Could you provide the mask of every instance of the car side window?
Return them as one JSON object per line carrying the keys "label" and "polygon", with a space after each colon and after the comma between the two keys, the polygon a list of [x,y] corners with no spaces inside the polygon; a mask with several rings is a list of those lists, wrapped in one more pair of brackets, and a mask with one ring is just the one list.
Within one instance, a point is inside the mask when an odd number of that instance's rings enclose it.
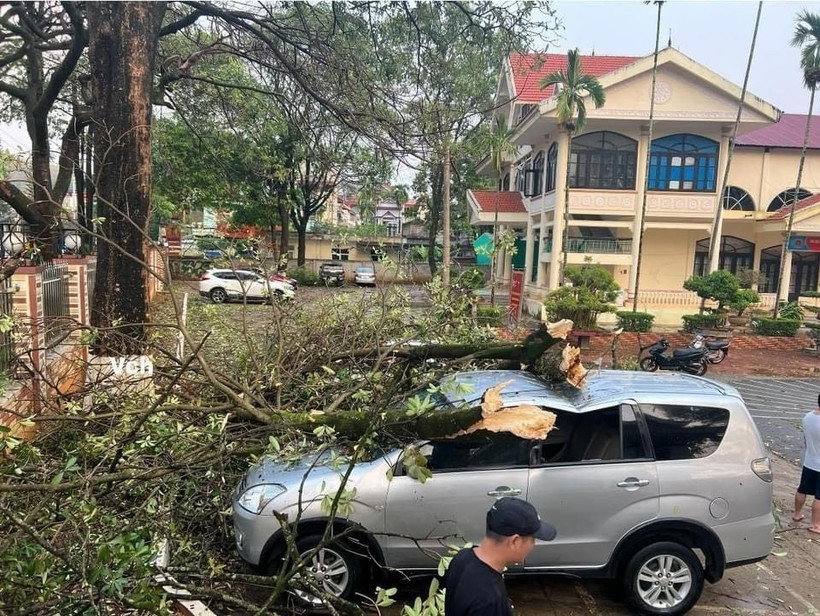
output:
{"label": "car side window", "polygon": [[557,417],[555,426],[546,439],[538,444],[533,456],[533,463],[539,465],[614,462],[638,459],[644,459],[648,457],[634,410],[628,404],[579,414],[560,411],[554,411]]}
{"label": "car side window", "polygon": [[657,461],[694,459],[708,456],[716,451],[723,439],[728,425],[730,412],[722,408],[676,405],[640,405],[651,439]]}
{"label": "car side window", "polygon": [[233,272],[221,272],[217,274],[214,275],[218,278],[224,280],[236,280],[237,278],[236,274]]}
{"label": "car side window", "polygon": [[493,433],[485,431],[480,431],[475,433],[456,438],[431,441],[421,449],[421,453],[427,457],[427,466],[433,473],[513,468],[526,468],[529,463],[529,454],[533,442],[515,436],[509,433]]}

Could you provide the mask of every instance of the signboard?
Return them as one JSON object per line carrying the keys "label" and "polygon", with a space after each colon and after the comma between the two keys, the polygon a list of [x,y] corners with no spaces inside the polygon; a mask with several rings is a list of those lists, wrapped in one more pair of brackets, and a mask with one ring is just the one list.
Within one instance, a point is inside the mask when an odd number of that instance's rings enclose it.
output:
{"label": "signboard", "polygon": [[511,322],[517,322],[520,317],[524,284],[524,272],[521,270],[514,270],[512,273],[510,291],[509,314]]}
{"label": "signboard", "polygon": [[816,237],[801,235],[790,235],[787,250],[798,252],[812,252],[810,253],[820,252],[820,237]]}

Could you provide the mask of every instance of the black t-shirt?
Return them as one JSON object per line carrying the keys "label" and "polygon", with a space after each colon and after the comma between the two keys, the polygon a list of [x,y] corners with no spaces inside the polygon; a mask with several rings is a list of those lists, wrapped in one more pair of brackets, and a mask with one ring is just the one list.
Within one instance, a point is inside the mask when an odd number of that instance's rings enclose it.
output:
{"label": "black t-shirt", "polygon": [[502,575],[477,557],[472,549],[464,549],[455,556],[448,567],[445,578],[445,616],[513,616],[509,603]]}

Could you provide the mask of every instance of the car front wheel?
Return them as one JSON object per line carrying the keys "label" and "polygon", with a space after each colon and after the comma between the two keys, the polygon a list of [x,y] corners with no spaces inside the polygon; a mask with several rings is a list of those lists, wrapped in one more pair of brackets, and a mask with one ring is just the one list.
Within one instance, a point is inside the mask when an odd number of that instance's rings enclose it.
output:
{"label": "car front wheel", "polygon": [[685,613],[691,609],[700,597],[704,583],[704,578],[702,565],[692,550],[678,543],[672,542],[660,542],[649,545],[635,554],[626,566],[623,582],[629,600],[639,613],[644,614],[674,616]]}
{"label": "car front wheel", "polygon": [[227,294],[224,289],[220,288],[215,288],[210,291],[210,298],[213,303],[219,304],[223,303],[227,301]]}
{"label": "car front wheel", "polygon": [[[363,578],[361,565],[358,558],[345,549],[344,545],[337,542],[332,542],[316,550],[322,539],[322,535],[311,535],[298,538],[296,545],[297,550],[301,557],[305,557],[315,550],[306,562],[301,572],[297,577],[305,577],[320,590],[326,594],[344,599],[350,599],[358,588]],[[314,606],[321,606],[323,602],[321,598],[303,590],[293,590],[295,596],[305,603]]]}

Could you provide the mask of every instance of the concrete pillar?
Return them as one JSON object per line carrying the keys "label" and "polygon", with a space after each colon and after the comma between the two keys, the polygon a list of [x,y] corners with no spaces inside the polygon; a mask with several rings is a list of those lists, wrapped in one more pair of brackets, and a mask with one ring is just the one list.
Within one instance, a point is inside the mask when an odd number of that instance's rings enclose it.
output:
{"label": "concrete pillar", "polygon": [[[756,272],[760,271],[763,247],[759,241],[755,244],[755,248],[753,258],[752,270]],[[758,279],[754,278],[751,288],[757,291],[758,289]]]}
{"label": "concrete pillar", "polygon": [[546,244],[549,230],[552,226],[552,223],[547,214],[547,212],[542,212],[540,222],[540,247],[537,266],[537,278],[536,283],[537,287],[542,288],[546,285],[546,279],[547,266],[540,261],[540,256],[546,249]]}
{"label": "concrete pillar", "polygon": [[[506,255],[504,250],[499,250],[496,252],[494,265],[495,271],[495,278],[498,283],[503,283],[503,273],[504,269],[503,265]],[[503,225],[498,225],[497,237],[500,237],[504,232],[507,226]]]}
{"label": "concrete pillar", "polygon": [[566,131],[560,131],[558,142],[558,152],[556,164],[556,199],[554,211],[552,248],[549,266],[548,289],[551,291],[557,289],[560,281],[563,243],[564,221],[564,213],[569,204],[565,202],[565,194],[567,178],[566,173],[569,156],[569,138]]}
{"label": "concrete pillar", "polygon": [[649,139],[649,126],[641,126],[637,154],[636,183],[636,191],[637,197],[635,211],[633,216],[632,235],[631,267],[630,272],[628,294],[632,298],[637,285],[637,272],[638,258],[641,250],[640,239],[640,231],[643,218],[642,207],[644,196],[646,191],[647,159],[648,150],[650,146]]}
{"label": "concrete pillar", "polygon": [[504,265],[503,276],[503,281],[505,285],[511,284],[512,264],[513,255],[505,252],[505,256],[503,264]]}
{"label": "concrete pillar", "polygon": [[781,260],[781,265],[783,269],[783,287],[781,300],[788,301],[790,284],[791,279],[792,261],[793,253],[787,249]]}
{"label": "concrete pillar", "polygon": [[[524,286],[531,284],[533,268],[538,266],[538,258],[536,254],[536,260],[533,260],[533,253],[535,233],[532,216],[528,216],[526,235],[525,273]],[[538,232],[540,234],[540,228]]]}
{"label": "concrete pillar", "polygon": [[724,128],[721,136],[719,152],[719,161],[716,178],[716,207],[715,216],[717,220],[717,226],[715,230],[717,238],[715,243],[716,248],[711,256],[709,267],[709,273],[718,269],[720,261],[720,248],[722,241],[723,217],[723,195],[720,191],[728,160],[730,129]]}

